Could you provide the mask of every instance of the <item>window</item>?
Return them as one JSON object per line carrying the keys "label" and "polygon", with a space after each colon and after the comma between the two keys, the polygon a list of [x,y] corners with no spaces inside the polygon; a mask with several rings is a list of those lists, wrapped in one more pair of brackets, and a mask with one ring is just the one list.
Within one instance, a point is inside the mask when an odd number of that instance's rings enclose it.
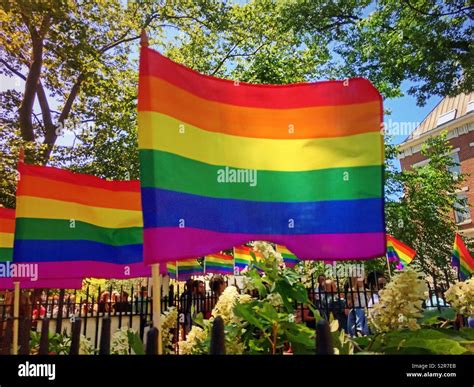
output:
{"label": "window", "polygon": [[439,116],[437,122],[437,126],[439,126],[454,119],[456,115],[456,109],[455,109],[453,110],[452,110]]}
{"label": "window", "polygon": [[472,100],[467,104],[466,113],[466,114],[472,111],[474,111],[474,100]]}
{"label": "window", "polygon": [[455,220],[457,224],[469,221],[471,220],[470,209],[469,205],[467,201],[467,197],[465,193],[461,193],[457,194],[458,199],[463,200],[462,204],[461,202],[456,204],[454,209],[455,215]]}
{"label": "window", "polygon": [[456,179],[461,173],[460,164],[459,153],[457,152],[455,152],[450,155],[453,160],[456,164],[456,165],[450,167],[449,169]]}

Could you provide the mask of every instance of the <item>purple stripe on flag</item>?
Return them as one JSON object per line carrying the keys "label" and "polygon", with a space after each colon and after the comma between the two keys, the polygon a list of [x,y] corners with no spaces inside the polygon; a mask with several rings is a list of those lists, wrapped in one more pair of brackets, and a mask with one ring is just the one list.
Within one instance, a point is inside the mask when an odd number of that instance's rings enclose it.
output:
{"label": "purple stripe on flag", "polygon": [[212,251],[216,252],[240,245],[252,240],[265,240],[284,245],[298,257],[302,259],[315,260],[315,259],[352,260],[359,256],[363,259],[385,256],[385,232],[365,233],[322,234],[300,235],[279,235],[222,233],[206,230],[185,227],[181,228],[160,227],[144,229],[144,257],[147,264],[169,260],[171,256],[180,259],[205,255]]}
{"label": "purple stripe on flag", "polygon": [[53,288],[64,289],[78,289],[82,288],[82,278],[57,279],[41,280],[34,281],[27,279],[17,279],[7,278],[3,277],[5,278],[0,278],[0,289],[14,289],[14,282],[18,280],[20,283],[20,289],[29,289],[44,288],[49,289]]}
{"label": "purple stripe on flag", "polygon": [[140,277],[151,277],[151,268],[143,263],[123,264],[112,264],[104,262],[94,261],[71,261],[69,262],[32,262],[38,265],[38,279],[42,280],[68,278],[85,278],[89,277],[109,279],[124,279]]}

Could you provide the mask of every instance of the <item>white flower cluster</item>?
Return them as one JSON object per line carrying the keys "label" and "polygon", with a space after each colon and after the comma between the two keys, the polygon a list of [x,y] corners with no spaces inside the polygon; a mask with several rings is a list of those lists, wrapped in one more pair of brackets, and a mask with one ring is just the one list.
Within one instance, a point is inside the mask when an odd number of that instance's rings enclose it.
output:
{"label": "white flower cluster", "polygon": [[388,284],[385,289],[380,291],[380,301],[376,304],[370,312],[369,317],[371,323],[378,332],[387,332],[395,330],[407,328],[413,330],[420,328],[417,322],[417,318],[421,317],[422,305],[428,287],[417,271],[409,266],[398,272]]}
{"label": "white flower cluster", "polygon": [[112,335],[111,346],[111,354],[121,354],[126,355],[128,354],[129,346],[128,333],[131,329],[125,326],[118,330]]}
{"label": "white flower cluster", "polygon": [[474,316],[474,278],[472,278],[463,282],[461,281],[455,283],[447,290],[445,295],[447,300],[458,313],[467,317]]}
{"label": "white flower cluster", "polygon": [[94,353],[94,348],[91,342],[88,338],[83,335],[80,336],[79,354],[82,355],[89,355]]}
{"label": "white flower cluster", "polygon": [[244,294],[239,294],[235,286],[228,286],[223,293],[219,298],[217,303],[212,311],[212,317],[222,316],[220,317],[224,320],[224,324],[228,324],[232,322],[238,322],[233,310],[237,302],[242,303],[250,301],[252,299],[250,295]]}
{"label": "white flower cluster", "polygon": [[208,333],[202,328],[197,326],[193,326],[187,336],[185,341],[179,341],[179,354],[186,355],[190,355],[195,353],[197,347],[207,339]]}
{"label": "white flower cluster", "polygon": [[254,250],[261,253],[265,259],[273,261],[276,261],[278,265],[282,266],[284,262],[281,254],[275,250],[271,244],[267,242],[263,241],[256,241],[252,243]]}

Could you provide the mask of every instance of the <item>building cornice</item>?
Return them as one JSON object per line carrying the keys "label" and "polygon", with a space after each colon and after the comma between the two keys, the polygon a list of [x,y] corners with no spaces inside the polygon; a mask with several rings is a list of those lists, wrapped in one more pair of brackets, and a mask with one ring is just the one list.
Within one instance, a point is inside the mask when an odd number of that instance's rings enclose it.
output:
{"label": "building cornice", "polygon": [[421,151],[421,145],[431,137],[439,135],[442,131],[447,131],[447,139],[455,138],[468,133],[474,130],[474,114],[470,113],[452,121],[448,122],[405,142],[399,145],[399,149],[400,153],[398,157],[399,159],[403,159],[408,156],[415,154]]}

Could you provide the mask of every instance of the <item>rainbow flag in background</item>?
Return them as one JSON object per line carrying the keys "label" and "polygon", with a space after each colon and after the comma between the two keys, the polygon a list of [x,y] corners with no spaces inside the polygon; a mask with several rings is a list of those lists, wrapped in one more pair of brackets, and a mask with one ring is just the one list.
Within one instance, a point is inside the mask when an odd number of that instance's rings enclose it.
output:
{"label": "rainbow flag in background", "polygon": [[276,248],[277,252],[279,252],[282,256],[284,262],[286,266],[291,268],[295,266],[296,264],[300,262],[300,260],[289,250],[284,246],[276,244]]}
{"label": "rainbow flag in background", "polygon": [[257,261],[262,258],[261,253],[254,251],[252,247],[247,246],[243,245],[242,246],[234,247],[233,251],[234,253],[234,264],[235,270],[237,274],[241,271],[247,268],[252,262],[253,258],[250,252],[252,251]]}
{"label": "rainbow flag in background", "polygon": [[180,280],[188,278],[192,276],[200,276],[204,275],[204,269],[196,259],[192,258],[193,259],[187,259],[181,260],[176,262],[176,270],[178,279]]}
{"label": "rainbow flag in background", "polygon": [[176,262],[170,262],[166,263],[167,274],[170,278],[175,279],[177,278],[177,267]]}
{"label": "rainbow flag in background", "polygon": [[0,210],[0,262],[11,261],[13,256],[14,237],[15,229],[15,210],[1,207]]}
{"label": "rainbow flag in background", "polygon": [[203,256],[254,240],[266,240],[285,245],[300,258],[326,257],[330,259],[363,259],[385,254],[383,176],[384,140],[380,133],[382,118],[382,98],[369,81],[359,78],[346,80],[288,85],[258,85],[239,83],[203,75],[170,60],[148,47],[141,47],[138,104],[139,143],[144,229],[144,259],[147,264],[195,256]]}
{"label": "rainbow flag in background", "polygon": [[17,189],[16,226],[14,253],[14,262],[45,262],[94,261],[118,264],[127,264],[142,263],[142,220],[139,181],[108,181],[92,176],[72,172],[51,167],[36,166],[19,163],[19,171],[21,176]]}
{"label": "rainbow flag in background", "polygon": [[411,248],[393,237],[387,234],[387,251],[386,253],[389,261],[395,261],[399,263],[397,268],[401,269],[412,262],[417,252]]}
{"label": "rainbow flag in background", "polygon": [[209,255],[205,257],[205,273],[211,273],[227,275],[232,275],[234,272],[234,259],[232,255],[224,254],[221,253]]}
{"label": "rainbow flag in background", "polygon": [[456,233],[455,238],[453,249],[452,258],[452,266],[458,268],[458,276],[461,281],[468,279],[474,272],[474,259],[471,255],[469,251],[466,247],[460,235]]}

